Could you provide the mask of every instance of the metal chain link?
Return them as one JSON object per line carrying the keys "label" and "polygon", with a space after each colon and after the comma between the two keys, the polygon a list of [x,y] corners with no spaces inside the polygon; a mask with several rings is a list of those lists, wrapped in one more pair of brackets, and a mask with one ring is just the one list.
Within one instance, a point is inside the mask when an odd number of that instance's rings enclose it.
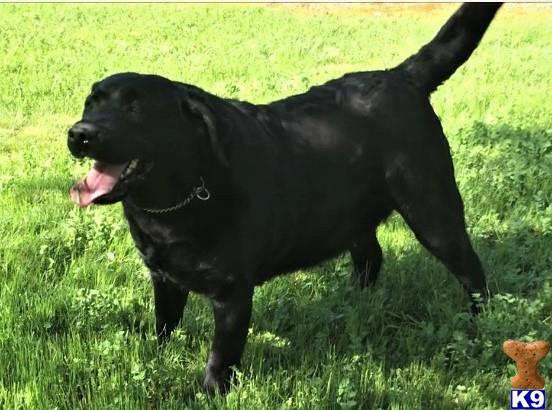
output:
{"label": "metal chain link", "polygon": [[196,198],[202,201],[205,201],[209,199],[211,195],[205,186],[204,180],[200,176],[201,186],[195,187],[189,195],[180,203],[170,207],[161,209],[142,208],[143,211],[150,213],[157,214],[161,214],[171,212],[179,209],[187,205]]}

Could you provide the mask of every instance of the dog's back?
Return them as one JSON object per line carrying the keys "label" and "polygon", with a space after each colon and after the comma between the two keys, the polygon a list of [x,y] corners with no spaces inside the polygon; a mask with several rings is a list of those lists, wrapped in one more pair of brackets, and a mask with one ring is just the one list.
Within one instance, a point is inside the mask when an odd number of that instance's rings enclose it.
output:
{"label": "dog's back", "polygon": [[464,4],[450,18],[434,38],[418,52],[391,70],[351,73],[320,86],[313,87],[307,92],[252,109],[259,121],[266,122],[266,128],[273,130],[273,143],[281,149],[265,166],[274,168],[275,179],[283,181],[272,186],[270,190],[281,189],[273,198],[275,225],[280,227],[273,240],[278,250],[270,255],[275,271],[290,271],[306,265],[312,265],[350,247],[350,238],[376,226],[394,210],[399,210],[406,200],[397,196],[410,177],[423,185],[435,185],[441,179],[445,192],[438,194],[444,205],[457,202],[453,167],[448,144],[442,132],[440,121],[430,105],[428,95],[469,58],[501,4]]}

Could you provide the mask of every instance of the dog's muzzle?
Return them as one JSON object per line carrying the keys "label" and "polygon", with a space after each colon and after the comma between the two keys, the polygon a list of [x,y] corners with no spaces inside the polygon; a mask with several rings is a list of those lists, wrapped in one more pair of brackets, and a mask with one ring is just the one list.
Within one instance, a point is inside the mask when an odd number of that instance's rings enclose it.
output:
{"label": "dog's muzzle", "polygon": [[99,143],[100,135],[100,131],[98,127],[91,123],[83,122],[78,122],[70,128],[68,132],[68,147],[73,156],[80,158],[92,155],[96,151]]}

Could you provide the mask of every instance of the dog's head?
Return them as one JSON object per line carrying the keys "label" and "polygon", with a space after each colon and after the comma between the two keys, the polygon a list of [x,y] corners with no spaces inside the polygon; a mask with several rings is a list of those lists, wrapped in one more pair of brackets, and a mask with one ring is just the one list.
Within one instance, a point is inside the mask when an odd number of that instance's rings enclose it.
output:
{"label": "dog's head", "polygon": [[92,203],[107,204],[122,200],[128,193],[147,190],[154,184],[159,185],[197,180],[202,163],[207,156],[226,162],[222,149],[218,141],[213,112],[206,104],[199,91],[190,92],[183,85],[158,76],[124,73],[111,76],[93,85],[90,95],[86,98],[82,119],[73,125],[68,132],[68,147],[74,157],[81,158],[90,158],[96,161],[83,180],[70,190],[71,199],[82,207]]}

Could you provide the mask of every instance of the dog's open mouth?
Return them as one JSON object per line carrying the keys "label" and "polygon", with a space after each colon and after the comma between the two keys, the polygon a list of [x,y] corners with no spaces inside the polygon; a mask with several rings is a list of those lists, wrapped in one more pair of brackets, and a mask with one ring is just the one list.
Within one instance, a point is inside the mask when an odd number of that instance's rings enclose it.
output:
{"label": "dog's open mouth", "polygon": [[103,197],[113,192],[118,185],[128,181],[135,176],[138,165],[140,161],[136,159],[129,162],[121,164],[111,164],[99,161],[95,162],[92,168],[84,178],[70,189],[70,196],[71,200],[81,207],[85,207],[99,200]]}

